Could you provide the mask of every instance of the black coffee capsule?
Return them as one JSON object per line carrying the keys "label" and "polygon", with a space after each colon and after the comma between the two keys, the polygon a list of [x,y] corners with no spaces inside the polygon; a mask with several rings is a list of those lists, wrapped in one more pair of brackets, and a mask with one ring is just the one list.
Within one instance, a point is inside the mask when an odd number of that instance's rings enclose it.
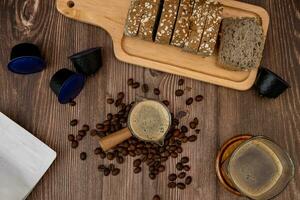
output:
{"label": "black coffee capsule", "polygon": [[94,74],[99,70],[102,65],[101,47],[95,47],[97,48],[92,48],[75,54],[69,57],[69,58],[73,63],[74,67],[76,68],[77,72],[81,73],[87,76]]}
{"label": "black coffee capsule", "polygon": [[276,74],[273,72],[265,68],[261,67],[259,70],[257,78],[255,84],[256,90],[258,91],[259,95],[270,98],[276,98],[283,93],[286,89],[290,87],[288,83]]}
{"label": "black coffee capsule", "polygon": [[7,66],[9,70],[15,73],[22,74],[30,74],[42,71],[44,69],[46,65],[44,60],[42,59],[41,54],[39,49],[36,45],[29,43],[20,43],[12,48],[10,57],[10,61]]}
{"label": "black coffee capsule", "polygon": [[60,103],[65,104],[69,102],[78,96],[81,91],[83,87],[85,82],[85,78],[82,74],[76,73],[67,69],[64,68],[56,72],[51,79],[50,84],[50,86],[53,91],[57,96]]}

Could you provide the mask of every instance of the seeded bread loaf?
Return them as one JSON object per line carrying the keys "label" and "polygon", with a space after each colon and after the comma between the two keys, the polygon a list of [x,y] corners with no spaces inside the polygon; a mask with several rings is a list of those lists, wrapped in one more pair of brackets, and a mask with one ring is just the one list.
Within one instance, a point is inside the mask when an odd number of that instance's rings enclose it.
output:
{"label": "seeded bread loaf", "polygon": [[162,4],[161,0],[141,0],[144,2],[142,3],[143,9],[143,13],[141,18],[141,22],[138,35],[141,39],[149,41],[154,41],[156,32],[157,30],[157,24],[160,17],[161,16],[159,16],[161,12]]}
{"label": "seeded bread loaf", "polygon": [[200,45],[199,47],[198,54],[199,54],[205,57],[210,56],[213,54],[216,45],[221,21],[222,17],[221,17],[223,9],[222,5],[217,2],[215,2],[210,5],[209,14],[208,14]]}
{"label": "seeded bread loaf", "polygon": [[157,32],[155,41],[158,43],[165,44],[170,44],[171,39],[173,32],[176,20],[180,0],[165,0],[163,6],[163,7]]}
{"label": "seeded bread loaf", "polygon": [[192,13],[194,2],[194,0],[181,0],[181,1],[178,12],[176,23],[173,34],[171,42],[171,45],[179,47],[183,47],[186,40],[188,36],[189,30],[189,19]]}
{"label": "seeded bread loaf", "polygon": [[202,35],[204,30],[205,24],[209,9],[210,1],[200,0],[195,0],[192,15],[190,19],[190,26],[189,35],[187,41],[186,41],[184,46],[184,50],[188,52],[197,53],[200,45]]}
{"label": "seeded bread loaf", "polygon": [[223,19],[221,27],[221,38],[218,59],[218,63],[223,66],[229,69],[234,70],[249,70],[258,67],[261,61],[263,52],[264,45],[264,41],[263,30],[261,25],[259,21],[255,18],[244,17],[246,18],[227,18]]}
{"label": "seeded bread loaf", "polygon": [[137,36],[140,25],[142,12],[142,1],[144,0],[132,0],[131,3],[130,7],[128,12],[127,19],[125,26],[125,30],[124,32],[126,36],[128,36],[132,37]]}

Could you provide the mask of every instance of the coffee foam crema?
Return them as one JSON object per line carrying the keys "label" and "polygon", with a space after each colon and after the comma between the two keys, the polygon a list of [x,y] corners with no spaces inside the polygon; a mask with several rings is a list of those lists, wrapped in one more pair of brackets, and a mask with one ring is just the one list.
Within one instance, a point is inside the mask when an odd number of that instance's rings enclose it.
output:
{"label": "coffee foam crema", "polygon": [[158,102],[151,100],[145,100],[135,105],[132,110],[129,117],[129,127],[135,136],[139,137],[140,139],[150,141],[157,141],[162,139],[168,130],[170,126],[171,121],[169,112],[165,106]]}

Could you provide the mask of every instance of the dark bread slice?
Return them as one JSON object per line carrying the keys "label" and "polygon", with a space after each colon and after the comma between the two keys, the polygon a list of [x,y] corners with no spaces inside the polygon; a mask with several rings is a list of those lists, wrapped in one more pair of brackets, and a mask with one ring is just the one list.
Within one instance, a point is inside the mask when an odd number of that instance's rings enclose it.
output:
{"label": "dark bread slice", "polygon": [[127,21],[126,21],[124,34],[127,36],[133,37],[137,36],[141,21],[142,11],[143,11],[142,2],[144,0],[132,0],[130,6],[127,17]]}
{"label": "dark bread slice", "polygon": [[218,63],[226,68],[233,70],[249,70],[255,68],[259,66],[261,61],[263,52],[265,39],[264,40],[263,29],[260,23],[256,18],[245,17],[243,18],[227,18],[223,19],[221,26],[221,38],[218,59]]}
{"label": "dark bread slice", "polygon": [[156,36],[155,42],[163,44],[170,44],[170,42],[172,37],[175,24],[177,16],[180,0],[165,0],[163,6],[163,7],[161,15],[160,20],[157,31]]}

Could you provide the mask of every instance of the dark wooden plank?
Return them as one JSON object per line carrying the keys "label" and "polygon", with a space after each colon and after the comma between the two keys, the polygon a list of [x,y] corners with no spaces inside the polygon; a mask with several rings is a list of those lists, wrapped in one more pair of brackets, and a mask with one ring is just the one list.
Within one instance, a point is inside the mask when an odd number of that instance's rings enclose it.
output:
{"label": "dark wooden plank", "polygon": [[[64,17],[57,12],[53,1],[27,0],[5,0],[0,2],[0,90],[1,94],[0,103],[0,111],[12,118],[58,152],[58,158],[29,197],[29,200],[45,200],[120,199],[129,200],[140,199],[151,199],[154,194],[160,194],[163,199],[241,199],[229,193],[218,183],[214,171],[214,161],[217,150],[224,141],[235,135],[243,133],[262,134],[271,138],[282,146],[291,154],[296,166],[299,166],[299,139],[300,109],[299,98],[300,30],[299,0],[276,1],[250,0],[244,1],[259,5],[267,9],[271,17],[271,24],[266,46],[263,64],[284,77],[291,83],[292,88],[286,93],[276,100],[263,99],[257,96],[254,91],[240,92],[203,83],[195,80],[185,79],[185,95],[179,98],[174,96],[179,76],[172,75],[144,69],[117,61],[113,55],[111,39],[108,34],[98,28],[70,20]],[[170,159],[167,164],[166,171],[153,181],[148,178],[147,168],[143,168],[143,174],[134,175],[132,171],[132,164],[133,158],[126,158],[125,164],[121,165],[121,174],[117,177],[105,177],[97,171],[97,165],[108,162],[95,157],[92,152],[98,146],[97,139],[85,138],[78,149],[72,150],[67,140],[67,134],[76,132],[80,127],[70,128],[68,124],[71,119],[76,118],[80,119],[80,125],[85,123],[93,125],[104,120],[107,113],[117,111],[105,103],[106,98],[115,96],[120,91],[126,91],[126,102],[131,102],[138,96],[146,96],[139,90],[133,90],[126,85],[127,78],[133,78],[142,83],[148,83],[151,91],[146,97],[162,100],[167,99],[171,102],[170,108],[175,114],[183,110],[189,114],[180,121],[185,124],[197,116],[200,122],[201,133],[197,142],[183,145],[184,149],[183,155],[188,155],[191,160],[191,173],[194,177],[193,184],[183,191],[168,189],[166,180],[168,173],[176,171],[174,165],[178,159]],[[94,46],[103,46],[104,66],[98,74],[88,79],[86,86],[78,98],[76,107],[59,104],[48,86],[52,74],[63,66],[72,69],[71,63],[66,58],[73,53]],[[9,56],[9,49],[14,45],[23,41],[28,41],[36,43],[41,47],[48,63],[47,69],[41,73],[25,76],[16,75],[9,72],[6,68]],[[298,195],[297,185],[300,181],[298,170],[294,179],[284,192],[275,199],[297,199]],[[185,106],[185,99],[198,94],[203,94],[205,99],[202,103]],[[84,162],[79,159],[80,151],[87,151],[88,159]],[[153,87],[157,87],[161,90],[161,94],[158,98],[152,93]]]}

